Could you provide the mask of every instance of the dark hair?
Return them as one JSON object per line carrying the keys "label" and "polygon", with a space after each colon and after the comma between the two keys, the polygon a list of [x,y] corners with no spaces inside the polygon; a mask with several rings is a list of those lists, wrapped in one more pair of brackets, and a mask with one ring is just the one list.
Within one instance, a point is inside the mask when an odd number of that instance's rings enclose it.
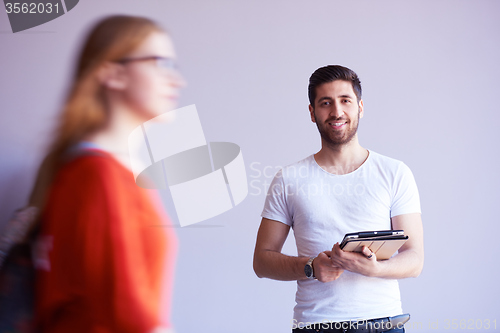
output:
{"label": "dark hair", "polygon": [[361,99],[362,91],[361,84],[359,79],[356,73],[350,69],[339,65],[329,65],[324,67],[318,68],[311,76],[309,80],[308,92],[310,104],[314,109],[314,103],[316,96],[316,88],[322,84],[338,80],[349,81],[352,85],[353,89],[358,101]]}

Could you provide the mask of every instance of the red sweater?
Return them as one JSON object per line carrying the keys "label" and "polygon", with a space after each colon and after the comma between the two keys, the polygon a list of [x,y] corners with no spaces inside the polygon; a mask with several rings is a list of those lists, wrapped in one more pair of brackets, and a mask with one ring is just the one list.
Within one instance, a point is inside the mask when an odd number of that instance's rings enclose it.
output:
{"label": "red sweater", "polygon": [[136,186],[132,173],[106,152],[96,155],[83,155],[66,164],[58,174],[49,193],[47,206],[42,215],[42,226],[41,239],[50,240],[46,247],[51,270],[38,270],[36,308],[38,321],[43,332],[63,333],[147,332],[159,325],[170,326],[169,319],[173,269],[177,246],[177,240],[172,228],[160,226],[171,223],[152,197],[152,191]]}

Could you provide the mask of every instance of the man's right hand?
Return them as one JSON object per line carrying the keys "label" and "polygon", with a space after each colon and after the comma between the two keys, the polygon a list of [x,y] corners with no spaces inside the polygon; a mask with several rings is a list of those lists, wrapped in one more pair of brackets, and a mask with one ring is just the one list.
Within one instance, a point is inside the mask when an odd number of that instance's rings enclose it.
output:
{"label": "man's right hand", "polygon": [[342,274],[344,270],[338,267],[334,266],[331,260],[331,250],[322,252],[314,259],[313,264],[314,275],[316,279],[317,279],[321,282],[330,282],[335,280]]}
{"label": "man's right hand", "polygon": [[[281,253],[282,248],[291,227],[279,221],[270,220],[263,217],[258,233],[254,255],[254,270],[259,278],[269,278],[282,281],[301,280],[307,279],[304,268],[310,257],[304,257],[289,256]],[[335,266],[331,259],[332,251],[324,251],[317,256],[313,262],[313,268],[315,277],[321,282],[328,282],[336,280],[342,274],[343,270]]]}

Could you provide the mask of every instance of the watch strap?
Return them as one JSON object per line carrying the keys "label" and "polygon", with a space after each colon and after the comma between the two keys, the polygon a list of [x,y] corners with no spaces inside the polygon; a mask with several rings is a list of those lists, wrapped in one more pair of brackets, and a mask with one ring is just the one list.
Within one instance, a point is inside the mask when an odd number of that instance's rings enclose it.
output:
{"label": "watch strap", "polygon": [[310,257],[306,264],[308,267],[309,265],[311,274],[309,275],[308,276],[307,271],[308,271],[305,266],[305,270],[307,278],[312,280],[316,278],[314,274],[313,261],[316,257]]}

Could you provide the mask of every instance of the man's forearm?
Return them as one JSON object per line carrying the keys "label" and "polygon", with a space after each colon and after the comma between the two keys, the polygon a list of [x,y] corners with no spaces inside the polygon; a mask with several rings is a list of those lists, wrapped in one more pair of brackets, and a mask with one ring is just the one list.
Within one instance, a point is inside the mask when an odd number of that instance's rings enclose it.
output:
{"label": "man's forearm", "polygon": [[417,277],[421,273],[423,266],[423,258],[420,257],[417,251],[412,250],[408,250],[398,254],[392,258],[388,260],[378,261],[379,267],[376,272],[374,272],[373,276],[383,278],[396,279],[400,279],[412,277]]}
{"label": "man's forearm", "polygon": [[271,250],[261,250],[254,255],[254,270],[258,277],[263,278],[268,278],[276,280],[287,281],[306,279],[304,268],[309,258],[307,257],[298,257],[290,256]]}
{"label": "man's forearm", "polygon": [[386,261],[380,261],[379,269],[375,276],[386,278],[398,279],[419,276],[423,268],[424,260],[423,227],[422,225],[421,214],[417,213],[396,216],[391,219],[392,228],[396,230],[405,230],[405,234],[409,235],[409,239],[399,251],[397,255]]}

